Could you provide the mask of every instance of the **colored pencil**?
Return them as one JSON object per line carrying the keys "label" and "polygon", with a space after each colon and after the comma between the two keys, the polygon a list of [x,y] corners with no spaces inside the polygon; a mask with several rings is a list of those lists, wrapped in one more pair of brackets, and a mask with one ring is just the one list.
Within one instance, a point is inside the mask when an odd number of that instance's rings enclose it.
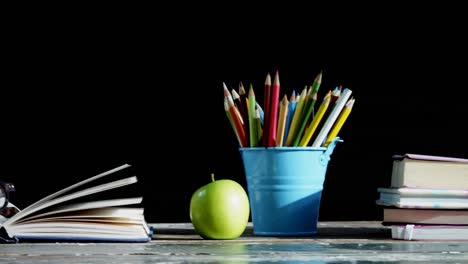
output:
{"label": "colored pencil", "polygon": [[238,109],[241,114],[242,117],[242,115],[243,109],[242,109],[240,97],[238,93],[233,89],[232,88],[231,93],[232,97],[235,105]]}
{"label": "colored pencil", "polygon": [[261,142],[263,131],[261,123],[261,115],[259,110],[257,107],[255,114],[256,126],[257,130],[258,142]]}
{"label": "colored pencil", "polygon": [[[248,96],[242,83],[241,81],[239,84],[239,93],[241,101],[242,115],[243,120],[245,120],[245,122],[243,122],[244,130],[245,130],[247,134],[250,129],[249,128],[248,109],[247,96],[248,98]],[[249,145],[249,141],[250,137],[248,135],[247,137],[247,142]]]}
{"label": "colored pencil", "polygon": [[233,99],[224,82],[223,84],[225,100],[226,99],[228,103],[229,112],[231,116],[236,130],[238,135],[241,142],[241,147],[247,147],[248,145],[246,136],[243,124],[242,123],[242,119],[239,112],[235,106],[233,100]]}
{"label": "colored pencil", "polygon": [[297,104],[296,93],[293,89],[289,102],[288,111],[286,123],[284,136],[283,145],[286,146],[287,139],[289,132],[290,128],[294,113],[295,113],[296,106]]}
{"label": "colored pencil", "polygon": [[[331,94],[329,106],[328,107],[322,118],[323,120],[327,120],[329,116],[336,104],[336,102],[340,95],[342,90],[342,86],[340,85],[341,86],[336,86],[334,90],[333,90]],[[321,131],[323,127],[325,122],[321,122],[316,129],[316,131]]]}
{"label": "colored pencil", "polygon": [[249,109],[248,113],[249,121],[249,129],[250,143],[250,147],[257,147],[258,136],[257,135],[257,131],[255,119],[255,114],[256,108],[255,106],[256,102],[255,95],[252,84],[251,84],[249,89],[249,93],[248,97],[249,101]]}
{"label": "colored pencil", "polygon": [[301,113],[301,117],[300,115],[299,120],[302,120],[302,118],[304,115],[305,110],[307,105],[308,105],[308,101],[309,101],[312,90],[312,88],[310,85],[308,88],[307,84],[304,88],[307,91],[305,96],[304,99],[304,103]]}
{"label": "colored pencil", "polygon": [[271,93],[271,77],[269,73],[268,73],[265,80],[264,89],[264,123],[262,140],[264,146],[268,146],[268,138],[270,119],[270,113]]}
{"label": "colored pencil", "polygon": [[269,119],[270,121],[268,127],[269,125],[268,143],[268,147],[273,147],[274,145],[275,147],[277,134],[276,135],[277,130],[278,112],[279,99],[280,89],[279,73],[280,72],[276,71],[273,83],[271,89],[271,99],[269,115]]}
{"label": "colored pencil", "polygon": [[242,146],[242,143],[237,132],[236,128],[230,113],[229,111],[229,107],[227,98],[224,98],[224,107],[226,115],[233,130],[240,145]]}
{"label": "colored pencil", "polygon": [[308,101],[308,104],[305,109],[303,117],[297,130],[293,141],[292,146],[298,146],[300,140],[302,136],[305,129],[307,123],[312,114],[314,107],[315,104],[317,100],[317,93],[313,91]]}
{"label": "colored pencil", "polygon": [[[225,83],[223,81],[224,97],[229,101],[233,101],[233,98],[227,87]],[[236,115],[237,116],[238,116],[242,125],[244,125],[244,120],[238,108],[237,107],[236,108],[234,103],[234,105],[234,111]]]}
{"label": "colored pencil", "polygon": [[342,91],[342,86],[338,86],[340,87],[334,87],[336,88],[332,91],[332,95],[330,101],[330,106],[328,112],[325,116],[328,117],[328,116],[335,105],[335,104],[337,100],[340,96]]}
{"label": "colored pencil", "polygon": [[297,127],[300,122],[300,118],[302,117],[302,111],[307,91],[307,88],[304,88],[301,93],[297,102],[296,110],[295,110],[288,134],[286,142],[286,146],[292,146],[293,141],[296,134]]}
{"label": "colored pencil", "polygon": [[325,113],[329,105],[331,96],[331,91],[329,91],[324,98],[318,110],[311,123],[305,132],[299,144],[299,146],[303,147],[307,146],[314,133]]}
{"label": "colored pencil", "polygon": [[312,93],[318,93],[318,91],[322,81],[322,71],[320,71],[320,72],[316,77],[314,80],[313,84],[312,85]]}
{"label": "colored pencil", "polygon": [[260,120],[262,125],[264,124],[264,112],[259,103],[257,101],[256,103],[256,109],[260,110],[259,111]]}
{"label": "colored pencil", "polygon": [[277,131],[276,146],[279,147],[283,146],[284,136],[286,121],[288,113],[288,105],[289,103],[286,95],[284,95],[284,96],[279,107],[279,113]]}
{"label": "colored pencil", "polygon": [[337,136],[344,123],[348,117],[354,105],[355,99],[351,98],[347,103],[330,132],[324,144],[324,147],[327,147],[332,140]]}
{"label": "colored pencil", "polygon": [[345,88],[340,96],[336,102],[336,103],[332,111],[326,120],[323,126],[314,142],[313,141],[312,147],[319,147],[323,144],[325,139],[329,132],[332,126],[335,122],[338,116],[352,93],[353,92],[349,89]]}

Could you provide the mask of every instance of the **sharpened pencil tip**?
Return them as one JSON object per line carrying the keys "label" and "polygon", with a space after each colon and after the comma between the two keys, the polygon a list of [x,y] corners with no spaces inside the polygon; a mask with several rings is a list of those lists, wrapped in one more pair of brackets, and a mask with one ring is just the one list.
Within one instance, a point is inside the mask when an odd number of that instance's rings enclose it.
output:
{"label": "sharpened pencil tip", "polygon": [[271,78],[270,73],[268,73],[265,80],[265,85],[271,86]]}
{"label": "sharpened pencil tip", "polygon": [[279,73],[277,69],[273,83],[275,85],[279,85],[280,84],[279,77]]}

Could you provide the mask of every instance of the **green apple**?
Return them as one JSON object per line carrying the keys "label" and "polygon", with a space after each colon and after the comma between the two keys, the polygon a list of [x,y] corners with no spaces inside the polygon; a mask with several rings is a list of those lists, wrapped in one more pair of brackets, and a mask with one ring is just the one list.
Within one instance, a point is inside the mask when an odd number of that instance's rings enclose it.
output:
{"label": "green apple", "polygon": [[243,233],[247,225],[249,217],[250,209],[248,197],[243,187],[235,181],[226,179],[215,181],[213,174],[212,177],[212,182],[203,186],[194,192],[191,198],[190,207],[190,218],[195,229],[203,238],[210,239],[236,239]]}

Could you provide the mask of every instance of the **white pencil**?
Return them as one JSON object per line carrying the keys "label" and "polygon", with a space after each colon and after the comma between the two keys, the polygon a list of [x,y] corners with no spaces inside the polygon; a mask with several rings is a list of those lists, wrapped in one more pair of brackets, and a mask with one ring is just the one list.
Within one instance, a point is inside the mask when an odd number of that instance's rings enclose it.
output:
{"label": "white pencil", "polygon": [[315,141],[313,142],[312,147],[319,147],[323,144],[325,139],[330,131],[337,118],[351,95],[352,91],[349,89],[345,88],[342,92],[339,98],[338,98],[332,111],[326,120]]}

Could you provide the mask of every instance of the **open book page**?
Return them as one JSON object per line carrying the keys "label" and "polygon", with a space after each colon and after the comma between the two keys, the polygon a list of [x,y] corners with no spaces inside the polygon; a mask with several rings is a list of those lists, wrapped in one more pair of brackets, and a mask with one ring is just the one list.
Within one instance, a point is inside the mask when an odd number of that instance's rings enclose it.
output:
{"label": "open book page", "polygon": [[[60,206],[57,207],[40,214],[33,215],[25,219],[20,219],[16,221],[13,225],[16,223],[20,223],[24,221],[29,221],[33,219],[39,218],[43,218],[46,216],[68,213],[74,211],[80,211],[90,209],[102,208],[127,205],[138,204],[142,203],[142,197],[136,198],[130,198],[118,199],[106,200],[98,201],[86,202],[75,204]],[[132,212],[130,210],[135,208],[128,208],[128,212]]]}
{"label": "open book page", "polygon": [[[115,207],[113,208],[105,208],[95,209],[73,212],[73,214],[69,214],[47,217],[46,218],[34,219],[22,222],[10,227],[10,230],[15,230],[27,227],[37,227],[50,225],[53,226],[59,226],[64,223],[69,224],[74,224],[89,223],[94,223],[97,225],[109,223],[116,224],[115,226],[124,225],[131,225],[135,224],[140,225],[143,220],[144,222],[143,209],[139,208],[119,208]],[[103,225],[104,230],[107,228],[114,229],[112,225]],[[45,232],[47,230],[41,229]]]}
{"label": "open book page", "polygon": [[9,227],[9,232],[20,238],[33,238],[35,233],[43,239],[48,236],[60,236],[67,239],[71,236],[77,238],[80,236],[87,237],[108,237],[108,235],[121,236],[122,239],[131,237],[132,238],[138,237],[147,239],[150,235],[150,231],[145,223],[142,208],[125,208],[111,207],[109,208],[103,208],[69,212],[43,218],[38,218],[31,220],[18,223]]}
{"label": "open book page", "polygon": [[137,182],[137,178],[134,176],[128,178],[104,184],[86,189],[60,197],[54,199],[40,200],[43,201],[39,203],[35,203],[35,206],[30,206],[20,212],[5,222],[3,226],[6,228],[10,225],[16,221],[44,208],[60,203],[77,198],[96,193],[116,188],[135,183]]}
{"label": "open book page", "polygon": [[23,221],[15,224],[14,227],[28,224],[46,222],[83,222],[108,223],[135,224],[140,224],[144,221],[143,212],[143,208],[120,208],[114,207],[112,208],[104,208],[85,210],[77,212],[69,212],[65,214],[52,215],[50,216],[32,219],[28,219],[27,221]]}
{"label": "open book page", "polygon": [[45,202],[63,194],[78,187],[90,182],[111,174],[129,167],[132,165],[126,164],[123,165],[115,168],[99,174],[90,178],[84,180],[68,187],[54,193],[40,200],[25,208],[20,212],[14,216],[9,219],[5,224],[9,225],[8,224],[15,221],[20,218],[25,216],[30,209],[39,205]]}

